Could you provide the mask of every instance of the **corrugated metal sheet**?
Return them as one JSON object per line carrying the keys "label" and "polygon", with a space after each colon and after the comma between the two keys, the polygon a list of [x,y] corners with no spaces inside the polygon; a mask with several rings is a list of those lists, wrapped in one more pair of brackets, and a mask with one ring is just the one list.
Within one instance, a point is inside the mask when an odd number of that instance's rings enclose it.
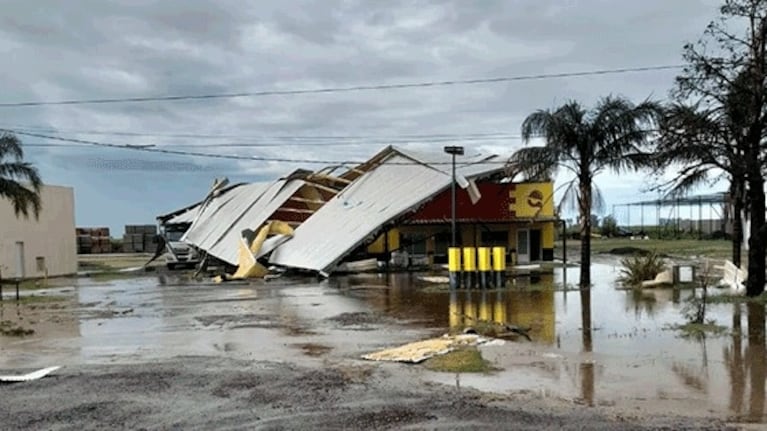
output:
{"label": "corrugated metal sheet", "polygon": [[199,205],[173,217],[166,222],[166,224],[189,223],[193,222],[199,211],[200,207]]}
{"label": "corrugated metal sheet", "polygon": [[[167,223],[171,222],[175,223],[192,222],[194,218],[198,213],[202,203],[201,201],[176,210],[172,212],[157,216],[156,219],[161,223]],[[235,184],[229,185],[220,190],[217,194],[221,196],[236,188],[246,184],[244,183],[239,183]]]}
{"label": "corrugated metal sheet", "polygon": [[202,211],[181,240],[187,242],[232,265],[237,265],[237,253],[242,231],[246,229],[256,229],[261,225],[301,187],[306,183],[302,180],[281,180],[269,183],[254,183],[241,186],[213,199]]}
{"label": "corrugated metal sheet", "polygon": [[[288,267],[307,269],[328,273],[349,253],[368,240],[372,240],[381,228],[419,206],[451,184],[451,166],[445,163],[451,160],[449,155],[442,156],[437,154],[423,155],[392,148],[392,154],[380,165],[360,177],[327,203],[296,229],[294,237],[274,251],[269,259],[271,263]],[[466,155],[458,158],[457,174],[469,178],[501,171],[503,158],[496,157]],[[433,166],[428,163],[441,163]]]}

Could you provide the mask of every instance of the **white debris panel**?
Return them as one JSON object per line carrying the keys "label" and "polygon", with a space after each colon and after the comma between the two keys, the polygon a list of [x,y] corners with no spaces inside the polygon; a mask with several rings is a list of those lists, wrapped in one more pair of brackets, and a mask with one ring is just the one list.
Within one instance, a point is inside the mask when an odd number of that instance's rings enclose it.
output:
{"label": "white debris panel", "polygon": [[306,183],[299,179],[282,179],[269,183],[253,183],[240,186],[212,199],[195,217],[194,222],[181,240],[187,242],[232,265],[237,265],[238,249],[243,230],[247,229],[256,230],[264,223],[292,196]]}
{"label": "white debris panel", "polygon": [[[451,175],[450,154],[434,154],[424,155],[393,148],[380,164],[357,179],[328,202],[297,228],[292,239],[276,249],[270,257],[270,263],[287,267],[314,270],[328,275],[343,258],[359,246],[374,239],[386,225],[417,209],[423,204],[451,185]],[[457,157],[456,174],[462,181],[502,171],[504,158],[498,156],[468,155]]]}

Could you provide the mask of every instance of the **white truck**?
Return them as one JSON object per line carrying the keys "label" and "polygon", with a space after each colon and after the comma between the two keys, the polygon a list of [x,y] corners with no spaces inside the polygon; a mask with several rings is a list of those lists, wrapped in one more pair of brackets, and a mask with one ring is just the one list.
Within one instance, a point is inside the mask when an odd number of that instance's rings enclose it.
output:
{"label": "white truck", "polygon": [[168,224],[161,224],[160,229],[160,243],[164,248],[166,264],[168,269],[172,270],[183,267],[186,268],[195,268],[200,262],[200,254],[196,248],[181,240],[186,230],[190,227],[191,223],[172,223]]}

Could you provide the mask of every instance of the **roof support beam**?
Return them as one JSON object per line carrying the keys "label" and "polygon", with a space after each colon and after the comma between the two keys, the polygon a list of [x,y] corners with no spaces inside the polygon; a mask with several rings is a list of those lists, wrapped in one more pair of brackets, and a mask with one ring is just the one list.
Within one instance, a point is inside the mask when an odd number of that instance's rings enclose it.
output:
{"label": "roof support beam", "polygon": [[280,208],[275,212],[288,212],[304,214],[313,214],[316,212],[313,210],[308,209],[292,208]]}
{"label": "roof support beam", "polygon": [[311,199],[294,196],[294,197],[289,198],[289,200],[298,202],[314,204],[322,205],[326,203],[326,201],[324,200],[315,199]]}

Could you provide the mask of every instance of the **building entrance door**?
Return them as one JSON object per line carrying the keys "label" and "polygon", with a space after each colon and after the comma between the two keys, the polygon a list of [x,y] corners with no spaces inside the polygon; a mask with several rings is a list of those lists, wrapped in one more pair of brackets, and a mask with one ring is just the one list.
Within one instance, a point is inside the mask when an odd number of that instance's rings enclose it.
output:
{"label": "building entrance door", "polygon": [[20,241],[15,243],[16,245],[16,277],[21,279],[25,278],[25,265],[24,246],[23,242]]}
{"label": "building entrance door", "polygon": [[517,231],[517,245],[516,250],[517,258],[516,264],[528,264],[530,261],[530,237],[528,229],[521,229]]}

